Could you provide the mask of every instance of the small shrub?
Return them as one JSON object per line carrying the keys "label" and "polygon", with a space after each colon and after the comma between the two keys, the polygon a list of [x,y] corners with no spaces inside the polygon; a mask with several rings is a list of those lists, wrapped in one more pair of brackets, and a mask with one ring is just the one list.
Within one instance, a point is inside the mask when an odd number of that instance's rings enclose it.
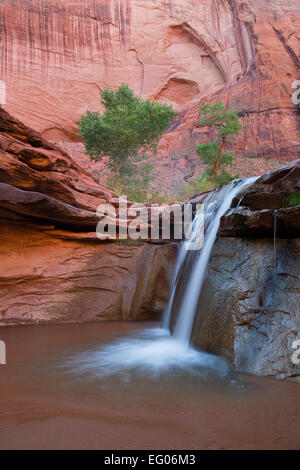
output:
{"label": "small shrub", "polygon": [[216,176],[213,183],[210,182],[211,169],[208,169],[199,177],[193,179],[186,183],[183,196],[188,199],[198,193],[201,193],[213,190],[220,186],[228,184],[232,181],[241,177],[237,174],[233,175],[228,172],[224,170],[220,171]]}
{"label": "small shrub", "polygon": [[293,192],[289,194],[289,195],[285,200],[285,206],[288,207],[294,207],[300,205],[300,192]]}
{"label": "small shrub", "polygon": [[202,176],[195,178],[192,179],[188,182],[186,184],[184,188],[184,192],[183,197],[186,198],[190,198],[194,196],[195,194],[213,190],[217,187],[215,183],[210,183],[209,179],[209,175],[206,171]]}
{"label": "small shrub", "polygon": [[239,174],[235,174],[233,175],[228,172],[224,170],[221,170],[215,177],[215,182],[217,186],[228,184],[232,181],[236,179],[240,178],[240,176]]}
{"label": "small shrub", "polygon": [[148,196],[148,200],[147,202],[155,204],[155,203],[160,204],[166,203],[170,202],[169,199],[168,195],[157,190],[155,190]]}
{"label": "small shrub", "polygon": [[122,167],[118,181],[117,186],[115,184],[115,180],[112,175],[107,179],[106,184],[113,189],[116,196],[126,195],[129,200],[133,202],[143,203],[148,201],[148,197],[149,185],[152,178],[153,169],[153,165],[145,162],[138,164],[127,161]]}

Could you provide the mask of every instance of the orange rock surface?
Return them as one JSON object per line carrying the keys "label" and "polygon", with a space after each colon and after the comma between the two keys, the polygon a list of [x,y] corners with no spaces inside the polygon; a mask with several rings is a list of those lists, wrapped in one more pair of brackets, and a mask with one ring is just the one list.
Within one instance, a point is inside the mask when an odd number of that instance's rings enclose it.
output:
{"label": "orange rock surface", "polygon": [[4,220],[0,228],[1,243],[0,252],[0,293],[1,297],[0,318],[0,326],[30,323],[70,323],[107,320],[158,320],[164,312],[169,297],[169,286],[172,276],[176,250],[174,245],[157,246],[138,243],[132,246],[116,243],[105,244],[77,239],[60,239],[60,232],[49,231],[44,227]]}
{"label": "orange rock surface", "polygon": [[67,154],[43,139],[39,134],[13,118],[0,107],[0,275],[0,295],[2,300],[0,310],[0,326],[23,323],[80,322],[89,320],[116,319],[130,320],[157,319],[163,312],[167,302],[177,247],[173,244],[160,246],[140,242],[108,243],[100,242],[96,234],[96,225],[99,219],[95,211],[99,204],[114,200],[112,191],[100,185]]}
{"label": "orange rock surface", "polygon": [[160,156],[189,154],[193,159],[195,144],[207,137],[205,130],[197,128],[198,106],[200,102],[220,98],[230,106],[238,109],[244,125],[242,133],[233,141],[232,146],[239,156],[292,160],[298,157],[300,148],[297,110],[291,100],[292,84],[299,76],[299,32],[300,10],[298,2],[255,0],[98,0],[49,0],[42,2],[35,0],[3,0],[0,6],[0,79],[6,83],[7,95],[6,109],[51,140],[76,140],[78,118],[87,108],[96,110],[101,108],[99,92],[106,86],[116,87],[125,81],[142,96],[173,104],[180,113],[174,125],[161,141]]}

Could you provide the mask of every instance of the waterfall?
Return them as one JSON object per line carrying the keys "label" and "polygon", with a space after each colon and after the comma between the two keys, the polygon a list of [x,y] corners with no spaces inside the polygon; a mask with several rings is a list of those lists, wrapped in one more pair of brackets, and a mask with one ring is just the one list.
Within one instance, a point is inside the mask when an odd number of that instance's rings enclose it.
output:
{"label": "waterfall", "polygon": [[[179,276],[178,276],[182,268],[184,262],[189,251],[190,244],[194,242],[197,235],[197,230],[196,226],[199,221],[195,219],[191,226],[189,227],[186,239],[182,244],[179,253],[175,269],[175,272],[172,284],[172,293],[166,310],[163,317],[161,327],[168,330],[170,329],[171,318],[173,306],[178,285]],[[192,238],[193,232],[194,236]]]}
{"label": "waterfall", "polygon": [[[235,181],[224,187],[219,190],[209,193],[205,200],[205,240],[204,247],[197,252],[188,251],[190,240],[184,241],[181,247],[175,273],[172,292],[169,304],[163,319],[163,327],[170,327],[171,318],[174,313],[177,320],[173,332],[173,337],[177,340],[185,344],[189,344],[194,322],[194,318],[206,273],[208,264],[217,235],[221,218],[228,210],[231,206],[233,199],[255,182],[257,177]],[[199,221],[197,216],[193,222],[191,229],[197,237],[197,228]],[[184,282],[185,288],[182,295],[177,291]],[[174,301],[179,296],[179,301]]]}
{"label": "waterfall", "polygon": [[[162,322],[162,328],[151,329],[137,333],[127,338],[122,338],[105,345],[77,354],[70,359],[64,360],[63,367],[102,380],[112,377],[112,384],[116,380],[130,384],[133,377],[142,378],[143,387],[147,376],[155,380],[160,384],[165,381],[160,380],[161,375],[169,372],[172,379],[189,374],[200,379],[201,383],[212,377],[219,380],[230,377],[231,369],[227,361],[202,351],[198,351],[189,345],[194,322],[194,318],[212,249],[215,242],[221,218],[231,206],[233,198],[240,195],[248,186],[252,185],[256,178],[250,178],[243,180],[238,180],[218,190],[208,193],[199,199],[204,202],[204,217],[205,239],[203,245],[203,211],[196,211],[196,215],[188,230],[187,238],[181,245],[174,274],[172,294]],[[202,250],[196,250],[195,246],[202,246]],[[173,331],[172,336],[169,330]]]}

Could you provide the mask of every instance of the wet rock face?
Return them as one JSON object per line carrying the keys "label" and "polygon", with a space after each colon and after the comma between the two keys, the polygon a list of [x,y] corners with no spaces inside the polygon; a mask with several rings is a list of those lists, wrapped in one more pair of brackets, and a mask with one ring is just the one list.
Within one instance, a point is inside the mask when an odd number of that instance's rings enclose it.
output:
{"label": "wet rock face", "polygon": [[253,186],[252,191],[256,192],[269,193],[277,193],[281,191],[287,192],[293,191],[300,190],[300,159],[297,160],[289,164],[267,173],[260,177]]}
{"label": "wet rock face", "polygon": [[38,226],[13,223],[2,219],[0,230],[1,243],[0,250],[0,294],[1,298],[0,317],[0,326],[21,324],[54,323],[68,323],[109,320],[137,321],[142,320],[159,320],[166,306],[169,295],[169,287],[173,271],[177,249],[176,245],[159,246],[144,244],[127,245],[126,243],[101,243],[67,234],[61,234]]}
{"label": "wet rock face", "polygon": [[296,2],[258,0],[214,0],[143,0],[79,0],[72,2],[57,0],[41,1],[5,0],[0,4],[1,53],[0,80],[5,81],[7,90],[7,109],[30,126],[42,132],[45,138],[63,141],[77,139],[77,119],[86,109],[97,110],[101,108],[99,92],[106,86],[118,87],[125,79],[139,95],[172,104],[180,113],[174,125],[161,141],[160,156],[177,155],[183,157],[188,153],[195,158],[195,145],[208,137],[206,131],[197,127],[199,103],[220,98],[232,108],[238,108],[244,128],[238,137],[232,141],[232,148],[239,155],[291,160],[299,154],[298,111],[291,101],[292,83],[296,80],[299,68],[299,10]]}
{"label": "wet rock face", "polygon": [[277,240],[276,268],[274,272],[273,240],[245,240],[237,238],[219,238],[214,248],[199,303],[192,336],[192,343],[198,348],[224,356],[233,362],[237,370],[258,375],[270,375],[279,378],[289,378],[300,382],[300,367],[292,364],[293,342],[300,339],[300,239],[286,240]]}
{"label": "wet rock face", "polygon": [[283,208],[285,203],[285,198],[292,192],[300,192],[300,160],[297,160],[287,165],[281,167],[277,169],[266,173],[258,179],[242,198],[239,196],[235,201],[233,205],[238,205],[250,208],[252,210],[257,210],[266,209],[275,210]]}
{"label": "wet rock face", "polygon": [[293,238],[300,237],[300,206],[290,208],[273,211],[265,209],[258,211],[252,211],[248,209],[239,209],[229,211],[223,219],[222,224],[219,231],[219,235],[232,237],[232,236],[249,238],[264,237],[273,237],[276,223],[276,233],[278,237],[287,238]]}
{"label": "wet rock face", "polygon": [[262,237],[272,237],[274,233],[274,226],[277,225],[276,230],[277,236],[284,238],[293,238],[300,237],[300,206],[290,207],[286,207],[286,200],[290,193],[300,193],[300,159],[276,170],[266,173],[256,181],[244,195],[240,196],[233,201],[233,208],[222,217],[219,230],[219,235],[231,237],[233,236],[249,238]]}

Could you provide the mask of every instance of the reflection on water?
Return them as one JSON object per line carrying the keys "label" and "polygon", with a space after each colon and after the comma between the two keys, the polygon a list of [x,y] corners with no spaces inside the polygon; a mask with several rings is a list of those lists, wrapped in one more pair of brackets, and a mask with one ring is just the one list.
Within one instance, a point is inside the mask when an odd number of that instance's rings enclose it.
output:
{"label": "reflection on water", "polygon": [[7,344],[7,366],[0,367],[0,448],[7,449],[22,448],[29,449],[34,448],[123,449],[146,449],[299,448],[299,385],[241,375],[235,372],[225,360],[187,347],[171,338],[166,331],[140,324],[136,325],[124,323],[102,323],[96,324],[9,328],[1,331],[1,337]]}

